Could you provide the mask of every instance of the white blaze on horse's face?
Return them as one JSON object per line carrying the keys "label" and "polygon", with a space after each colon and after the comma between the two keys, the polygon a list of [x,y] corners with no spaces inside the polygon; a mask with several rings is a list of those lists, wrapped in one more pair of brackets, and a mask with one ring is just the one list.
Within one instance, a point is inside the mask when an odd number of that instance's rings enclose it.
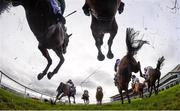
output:
{"label": "white blaze on horse's face", "polygon": [[102,91],[102,87],[97,87],[97,92],[98,92]]}

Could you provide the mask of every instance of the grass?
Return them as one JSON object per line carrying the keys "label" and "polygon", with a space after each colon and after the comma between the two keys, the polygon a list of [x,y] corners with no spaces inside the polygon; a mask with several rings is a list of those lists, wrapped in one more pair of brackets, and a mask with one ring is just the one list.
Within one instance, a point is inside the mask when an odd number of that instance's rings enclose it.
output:
{"label": "grass", "polygon": [[157,95],[152,95],[151,98],[147,98],[139,99],[139,98],[131,100],[131,104],[128,104],[126,100],[124,104],[121,104],[121,102],[116,102],[104,104],[101,106],[93,105],[85,105],[81,104],[69,105],[50,105],[52,104],[42,102],[37,100],[33,100],[29,98],[24,98],[0,88],[0,110],[24,110],[131,110],[129,109],[134,110],[180,110],[180,84],[163,91],[162,91]]}

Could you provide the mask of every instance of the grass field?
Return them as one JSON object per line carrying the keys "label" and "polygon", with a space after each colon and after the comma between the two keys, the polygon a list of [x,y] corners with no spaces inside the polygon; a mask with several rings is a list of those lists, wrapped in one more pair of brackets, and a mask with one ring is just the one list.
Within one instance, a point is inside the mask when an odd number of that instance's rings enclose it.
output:
{"label": "grass field", "polygon": [[26,98],[22,98],[22,97],[12,93],[0,88],[0,110],[6,110],[10,109],[17,110],[130,110],[128,109],[135,110],[164,110],[162,109],[171,110],[180,110],[180,84],[161,92],[157,95],[154,95],[150,98],[139,99],[135,99],[131,100],[131,104],[128,104],[126,101],[122,106],[121,102],[116,102],[105,104],[101,105],[103,106],[91,105],[85,105],[81,104],[69,105],[52,105],[48,103],[41,102],[39,101]]}

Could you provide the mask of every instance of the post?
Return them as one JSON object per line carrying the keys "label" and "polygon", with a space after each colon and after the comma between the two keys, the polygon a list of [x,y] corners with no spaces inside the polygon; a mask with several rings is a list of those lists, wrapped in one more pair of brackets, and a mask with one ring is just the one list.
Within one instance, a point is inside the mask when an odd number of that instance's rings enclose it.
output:
{"label": "post", "polygon": [[1,73],[0,84],[1,86],[2,76],[2,72],[0,72]]}
{"label": "post", "polygon": [[43,101],[42,98],[43,95],[41,93],[41,103]]}
{"label": "post", "polygon": [[26,98],[26,88],[27,90],[26,86],[25,89],[24,98]]}

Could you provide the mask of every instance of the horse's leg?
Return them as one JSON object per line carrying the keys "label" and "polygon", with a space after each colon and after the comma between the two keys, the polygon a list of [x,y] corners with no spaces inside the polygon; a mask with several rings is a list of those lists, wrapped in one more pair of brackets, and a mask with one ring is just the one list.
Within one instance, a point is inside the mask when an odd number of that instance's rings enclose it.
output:
{"label": "horse's leg", "polygon": [[108,41],[108,50],[107,57],[110,59],[112,59],[114,56],[111,49],[113,42],[115,36],[116,36],[118,28],[115,18],[113,22],[112,31],[110,33],[110,37]]}
{"label": "horse's leg", "polygon": [[74,102],[72,103],[76,104],[75,100],[75,96],[73,96]]}
{"label": "horse's leg", "polygon": [[121,96],[121,99],[123,105],[123,98],[122,91],[119,87],[118,89]]}
{"label": "horse's leg", "polygon": [[37,80],[41,80],[46,74],[49,68],[52,63],[52,59],[50,57],[48,52],[46,48],[43,47],[43,46],[39,44],[38,47],[44,57],[47,59],[48,63],[46,67],[42,73],[38,74],[37,78],[39,79]]}
{"label": "horse's leg", "polygon": [[149,97],[151,97],[153,87],[151,86],[150,85],[150,89],[151,87]]}
{"label": "horse's leg", "polygon": [[69,95],[68,98],[69,104],[71,104],[70,97]]}
{"label": "horse's leg", "polygon": [[61,99],[61,98],[65,96],[64,92],[59,98],[60,101]]}
{"label": "horse's leg", "polygon": [[159,91],[158,89],[159,87],[160,76],[158,79],[158,83],[156,89],[157,87],[157,95]]}
{"label": "horse's leg", "polygon": [[143,97],[143,90],[142,88],[141,95],[142,93],[142,99]]}
{"label": "horse's leg", "polygon": [[128,93],[128,89],[126,89],[125,93],[126,91],[126,96],[128,99],[128,103],[131,103]]}
{"label": "horse's leg", "polygon": [[50,79],[51,79],[53,75],[57,73],[59,69],[64,62],[65,59],[64,59],[61,49],[53,49],[57,55],[60,59],[59,63],[58,64],[54,70],[52,71],[54,72],[49,72],[47,76],[49,80]]}
{"label": "horse's leg", "polygon": [[54,102],[55,105],[56,103],[56,102],[61,93],[58,93]]}
{"label": "horse's leg", "polygon": [[138,65],[139,69],[140,77],[143,77],[141,69],[141,65],[139,61],[138,60]]}
{"label": "horse's leg", "polygon": [[87,104],[89,104],[89,98],[87,101]]}
{"label": "horse's leg", "polygon": [[103,43],[103,38],[104,34],[101,34],[93,33],[93,30],[92,33],[95,40],[95,44],[98,50],[98,57],[97,57],[99,61],[103,61],[105,58],[106,57],[102,54],[101,47]]}
{"label": "horse's leg", "polygon": [[150,81],[147,82],[148,88],[148,92],[150,92]]}
{"label": "horse's leg", "polygon": [[157,95],[157,89],[155,84],[153,85],[155,94]]}

